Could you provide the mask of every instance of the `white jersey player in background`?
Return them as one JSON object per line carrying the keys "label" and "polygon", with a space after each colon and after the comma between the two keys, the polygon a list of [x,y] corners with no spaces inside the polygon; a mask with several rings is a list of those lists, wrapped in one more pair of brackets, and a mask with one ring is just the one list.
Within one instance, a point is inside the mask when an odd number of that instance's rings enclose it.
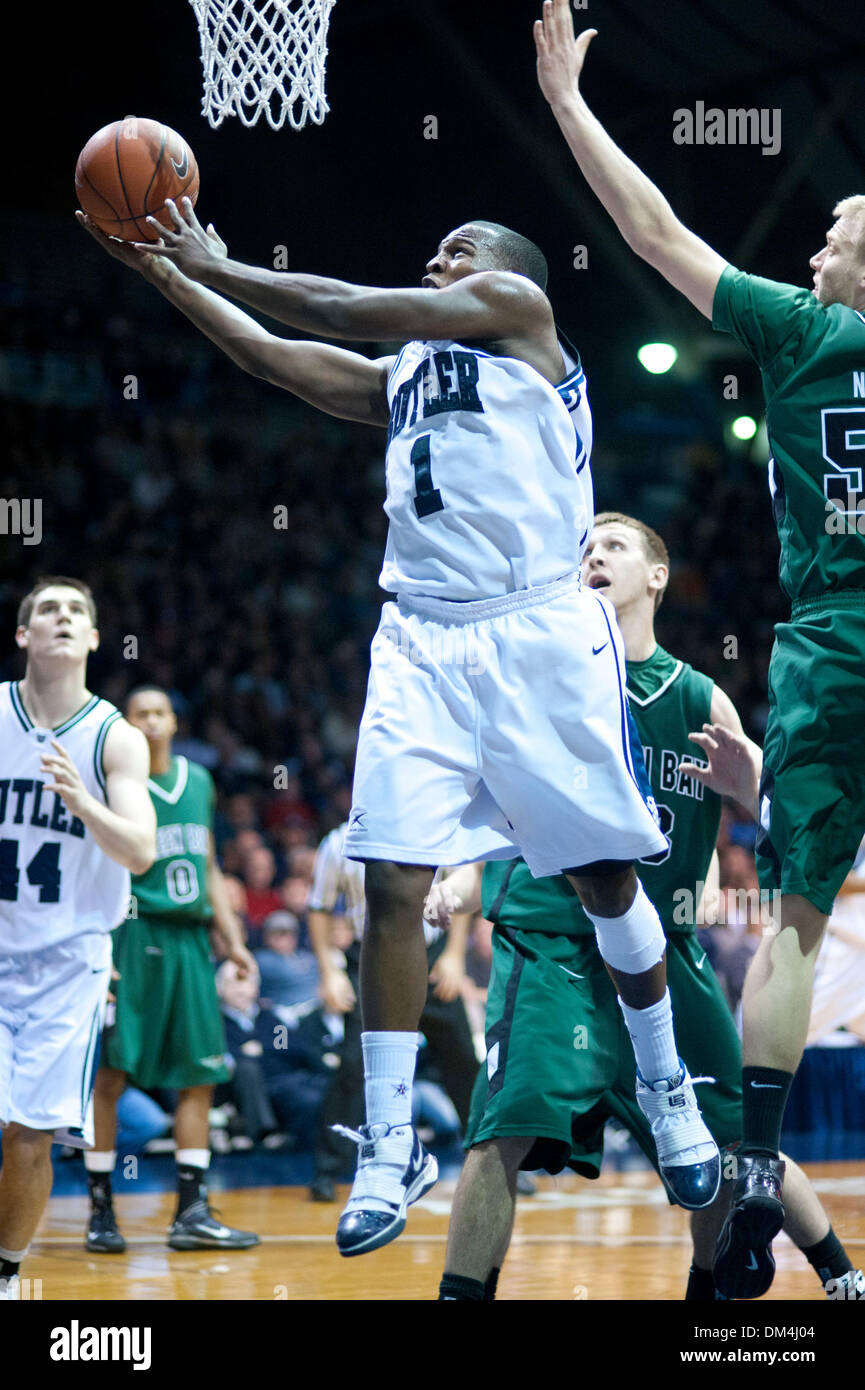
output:
{"label": "white jersey player in background", "polygon": [[125,722],[117,708],[85,689],[87,655],[98,646],[95,608],[89,588],[76,580],[56,576],[38,580],[19,608],[16,643],[27,655],[24,680],[0,684],[0,1119],[3,1163],[0,1178],[0,1297],[16,1299],[20,1289],[18,1271],[51,1192],[51,1142],[88,1148],[93,1142],[91,1091],[110,976],[112,929],[127,915],[131,872],[145,872],[155,854],[155,817],[147,789],[149,758],[144,736]]}
{"label": "white jersey player in background", "polygon": [[[361,725],[346,853],[365,862],[367,912],[360,975],[367,1124],[357,1133],[359,1171],[336,1235],[341,1254],[354,1255],[383,1246],[402,1231],[407,1206],[431,1186],[438,1172],[411,1128],[411,1090],[428,970],[420,917],[436,866],[522,854],[536,877],[566,871],[597,929],[600,949],[618,989],[637,1057],[640,1103],[651,1117],[665,1177],[685,1207],[711,1203],[720,1181],[720,1161],[675,1048],[661,925],[634,872],[634,860],[668,848],[637,783],[629,742],[622,644],[611,605],[580,585],[579,563],[593,512],[589,466],[591,423],[580,364],[566,365],[546,293],[546,262],[532,242],[496,224],[472,220],[449,232],[428,264],[422,288],[382,289],[252,267],[231,260],[213,229],[203,230],[186,199],[159,243],[146,247],[114,243],[77,215],[104,249],[141,273],[240,366],[338,417],[388,427],[386,510],[391,524],[381,583],[399,596],[385,607],[375,640],[366,708]],[[205,284],[307,333],[349,340],[407,342],[399,356],[374,360],[325,344],[276,338]]]}

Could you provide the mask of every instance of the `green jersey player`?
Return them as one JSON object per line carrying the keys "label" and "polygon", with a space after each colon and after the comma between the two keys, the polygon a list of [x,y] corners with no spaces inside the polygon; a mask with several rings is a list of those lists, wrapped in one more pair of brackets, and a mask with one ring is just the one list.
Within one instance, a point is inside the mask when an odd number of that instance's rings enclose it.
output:
{"label": "green jersey player", "polygon": [[[600,1173],[605,1122],[614,1117],[629,1130],[656,1167],[652,1130],[634,1100],[633,1071],[624,1023],[595,944],[592,927],[566,877],[535,880],[520,860],[483,865],[481,908],[493,923],[493,965],[486,1016],[487,1064],[478,1077],[465,1141],[469,1151],[454,1201],[441,1299],[490,1299],[511,1237],[517,1169],[544,1168],[554,1173],[566,1166],[591,1179]],[[666,547],[654,531],[622,513],[597,516],[583,563],[584,583],[603,590],[615,607],[625,642],[629,696],[662,826],[669,837],[669,852],[639,867],[658,910],[667,939],[667,971],[682,1057],[692,1074],[714,1078],[701,1095],[702,1114],[720,1148],[735,1149],[741,1137],[741,1048],[728,1004],[695,933],[719,827],[720,797],[712,786],[740,785],[725,763],[721,779],[693,758],[696,740],[716,762],[718,741],[725,733],[747,747],[735,707],[712,681],[660,647],[654,637],[654,616],[670,571]],[[789,1164],[786,1231],[813,1264],[830,1298],[865,1298],[865,1280],[853,1269],[803,1171]],[[686,1297],[695,1302],[718,1297],[711,1271],[713,1249],[727,1208],[729,1185],[710,1207],[691,1213],[693,1261]],[[481,864],[458,870],[435,891],[428,910],[445,914],[449,905],[476,908]],[[737,1160],[731,1152],[724,1164],[725,1175],[732,1176]]]}
{"label": "green jersey player", "polygon": [[743,1147],[730,1213],[718,1240],[715,1281],[727,1297],[756,1297],[769,1287],[774,1271],[770,1242],[785,1219],[781,1196],[784,1167],[777,1152],[787,1095],[804,1047],[810,1010],[814,964],[834,898],[851,868],[865,828],[865,754],[861,736],[865,707],[865,537],[857,527],[862,480],[860,438],[865,420],[865,196],[850,197],[836,205],[824,247],[812,257],[813,291],[774,282],[737,271],[677,219],[661,193],[617,147],[588,109],[578,87],[592,29],[575,38],[568,0],[546,0],[535,32],[540,86],[586,179],[630,245],[721,330],[731,332],[761,367],[767,406],[767,427],[773,458],[770,483],[781,550],[780,577],[792,605],[790,622],[778,624],[769,675],[770,710],[765,739],[757,861],[761,889],[776,895],[772,931],[764,935],[749,971],[743,997]]}
{"label": "green jersey player", "polygon": [[106,1032],[95,1089],[95,1149],[85,1156],[92,1207],[86,1243],[90,1252],[121,1253],[126,1244],[115,1223],[110,1178],[115,1165],[116,1102],[130,1080],[144,1089],[161,1087],[178,1090],[175,1124],[178,1208],[167,1242],[174,1249],[246,1248],[259,1244],[257,1235],[228,1228],[213,1215],[207,1202],[206,1173],[209,1163],[209,1114],[215,1084],[227,1079],[225,1034],[210,958],[210,929],[217,931],[242,977],[258,969],[243,942],[241,926],[230,906],[214,852],[212,829],[215,795],[212,779],[205,768],[170,751],[177,720],[168,694],[157,687],[141,686],[127,696],[127,720],[145,734],[150,750],[149,790],[157,821],[156,858],[148,872],[132,878],[131,913],[115,932],[113,956],[117,973],[114,1022]]}

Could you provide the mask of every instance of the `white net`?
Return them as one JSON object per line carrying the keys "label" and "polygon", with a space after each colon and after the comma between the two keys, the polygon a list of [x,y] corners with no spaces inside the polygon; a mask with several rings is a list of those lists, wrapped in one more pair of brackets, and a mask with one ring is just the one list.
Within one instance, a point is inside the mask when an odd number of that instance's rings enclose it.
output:
{"label": "white net", "polygon": [[217,128],[227,116],[237,116],[245,126],[254,126],[263,113],[273,130],[279,130],[286,120],[298,131],[309,120],[320,125],[329,109],[325,94],[325,72],[329,19],[335,0],[190,0],[199,25],[204,85],[202,112],[212,127]]}

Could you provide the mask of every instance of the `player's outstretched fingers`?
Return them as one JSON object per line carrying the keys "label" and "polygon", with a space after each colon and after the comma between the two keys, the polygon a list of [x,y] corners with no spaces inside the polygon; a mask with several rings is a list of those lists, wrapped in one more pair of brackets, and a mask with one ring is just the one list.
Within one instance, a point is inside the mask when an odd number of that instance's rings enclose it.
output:
{"label": "player's outstretched fingers", "polygon": [[688,734],[689,740],[697,744],[707,752],[717,751],[719,745],[713,736],[713,726],[704,724],[702,732],[693,732]]}
{"label": "player's outstretched fingers", "polygon": [[206,229],[206,234],[213,244],[214,249],[222,258],[227,258],[228,254],[228,250],[227,245],[217,231],[211,222]]}
{"label": "player's outstretched fingers", "polygon": [[[176,231],[182,231],[187,222],[177,206],[174,200],[170,198],[166,198],[164,206],[174,224]],[[154,217],[148,217],[148,221],[155,221]],[[184,201],[188,204],[190,200],[187,197]]]}
{"label": "player's outstretched fingers", "polygon": [[197,218],[192,201],[188,196],[184,196],[181,200],[182,216],[190,227],[204,235],[204,230]]}

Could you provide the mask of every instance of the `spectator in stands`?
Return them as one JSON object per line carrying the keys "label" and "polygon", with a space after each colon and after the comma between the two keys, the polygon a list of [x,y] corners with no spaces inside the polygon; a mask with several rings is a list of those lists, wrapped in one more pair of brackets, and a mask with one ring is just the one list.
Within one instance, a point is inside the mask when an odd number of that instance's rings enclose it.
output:
{"label": "spectator in stands", "polygon": [[252,926],[261,926],[268,915],[282,907],[282,899],[276,881],[277,873],[275,856],[270,849],[263,845],[252,849],[246,855],[243,866],[243,875],[247,892],[247,912],[249,921]]}
{"label": "spectator in stands", "polygon": [[319,969],[314,953],[299,947],[299,921],[293,913],[283,910],[278,910],[269,914],[262,926],[263,945],[255,953],[261,977],[261,994],[271,1007],[279,1011],[281,1017],[300,1016],[305,1012],[311,1012],[319,1007]]}
{"label": "spectator in stands", "polygon": [[[251,1139],[256,1142],[278,1131],[291,1135],[299,1148],[310,1148],[315,1131],[321,1099],[329,1080],[318,1031],[288,1026],[261,1001],[258,979],[253,975],[239,980],[235,965],[227,960],[219,968],[215,977],[224,1015],[228,1050],[234,1062],[234,1074],[226,1087]],[[226,1097],[221,1090],[218,1098],[223,1104]]]}

